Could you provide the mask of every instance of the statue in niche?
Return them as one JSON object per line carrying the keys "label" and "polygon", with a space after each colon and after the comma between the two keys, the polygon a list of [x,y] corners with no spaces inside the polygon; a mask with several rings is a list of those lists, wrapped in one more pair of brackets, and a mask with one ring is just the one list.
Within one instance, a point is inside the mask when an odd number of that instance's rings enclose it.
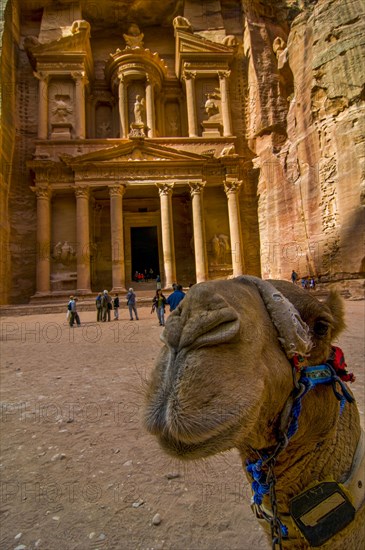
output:
{"label": "statue in niche", "polygon": [[145,100],[140,95],[136,95],[136,97],[134,105],[134,115],[135,123],[138,124],[144,124],[145,112]]}
{"label": "statue in niche", "polygon": [[123,34],[123,37],[126,43],[126,49],[132,49],[143,48],[143,42],[144,34],[140,32],[140,30],[137,24],[133,23],[129,26],[127,33],[128,34]]}
{"label": "statue in niche", "polygon": [[230,251],[229,242],[229,237],[224,234],[218,234],[220,235],[215,234],[211,240],[212,264],[216,266],[221,265],[226,265],[226,253]]}
{"label": "statue in niche", "polygon": [[229,238],[227,235],[223,234],[219,234],[218,236],[219,242],[220,252],[219,256],[220,264],[226,264],[226,253],[229,252],[230,248],[229,243]]}
{"label": "statue in niche", "polygon": [[220,249],[219,240],[216,234],[215,234],[211,240],[212,256],[212,265],[218,265],[219,263],[219,259]]}
{"label": "statue in niche", "polygon": [[69,103],[71,98],[67,95],[60,95],[56,94],[55,97],[55,105],[52,109],[52,114],[55,116],[56,122],[67,122],[68,115],[70,115],[73,111],[73,110]]}
{"label": "statue in niche", "polygon": [[217,92],[210,92],[206,94],[205,93],[206,99],[205,103],[204,108],[208,116],[208,121],[216,121],[221,119],[219,104],[220,104],[220,94]]}
{"label": "statue in niche", "polygon": [[59,241],[54,247],[53,249],[52,256],[55,261],[60,261],[61,257],[62,249],[62,243]]}
{"label": "statue in niche", "polygon": [[54,260],[64,265],[69,265],[75,255],[75,251],[71,245],[66,241],[63,242],[59,241],[53,248],[52,256]]}
{"label": "statue in niche", "polygon": [[175,136],[179,136],[180,134],[180,124],[178,107],[175,105],[170,105],[170,107],[167,111],[167,125],[168,135],[173,137]]}
{"label": "statue in niche", "polygon": [[98,133],[99,137],[103,138],[107,138],[110,136],[111,132],[111,128],[109,123],[105,121],[104,120],[98,127]]}

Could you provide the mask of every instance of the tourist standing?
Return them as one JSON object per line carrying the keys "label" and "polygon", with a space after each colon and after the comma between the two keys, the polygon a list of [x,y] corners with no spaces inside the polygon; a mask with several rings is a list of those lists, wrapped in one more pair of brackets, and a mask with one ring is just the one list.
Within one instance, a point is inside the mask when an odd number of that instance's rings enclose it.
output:
{"label": "tourist standing", "polygon": [[168,297],[166,302],[170,307],[170,312],[171,312],[176,309],[176,308],[185,296],[185,294],[182,290],[182,286],[176,283],[175,287],[174,292]]}
{"label": "tourist standing", "polygon": [[118,320],[119,318],[119,297],[117,293],[116,294],[114,298],[113,304],[114,312],[114,320]]}
{"label": "tourist standing", "polygon": [[129,290],[126,297],[127,299],[127,303],[129,311],[130,316],[130,320],[133,321],[133,312],[134,312],[136,320],[140,320],[139,319],[136,306],[136,296],[134,292],[133,288],[129,288]]}
{"label": "tourist standing", "polygon": [[78,299],[76,298],[74,298],[71,302],[70,322],[70,327],[73,327],[75,321],[76,321],[78,327],[81,324],[80,319],[77,310],[77,303]]}
{"label": "tourist standing", "polygon": [[67,307],[67,311],[66,318],[67,323],[69,323],[70,319],[71,312],[72,306],[72,302],[74,298],[75,297],[71,296],[70,295],[69,300]]}
{"label": "tourist standing", "polygon": [[162,292],[161,288],[156,290],[156,295],[154,296],[153,301],[151,313],[155,310],[156,310],[157,317],[159,321],[159,325],[161,326],[165,326],[165,318],[164,320],[165,309],[166,299]]}
{"label": "tourist standing", "polygon": [[298,274],[294,271],[296,270],[292,270],[291,279],[293,284],[295,284],[298,278]]}
{"label": "tourist standing", "polygon": [[100,322],[102,319],[102,293],[98,293],[95,303],[96,303],[97,315],[97,322]]}
{"label": "tourist standing", "polygon": [[108,320],[108,323],[111,319],[110,318],[110,311],[112,308],[111,298],[110,297],[107,290],[104,290],[103,293],[101,301],[102,309],[102,321],[105,322]]}

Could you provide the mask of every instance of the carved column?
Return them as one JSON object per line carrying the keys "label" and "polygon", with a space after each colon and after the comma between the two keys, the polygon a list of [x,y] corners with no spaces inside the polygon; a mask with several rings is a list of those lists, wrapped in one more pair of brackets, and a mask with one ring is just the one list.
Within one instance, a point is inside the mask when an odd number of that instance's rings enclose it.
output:
{"label": "carved column", "polygon": [[124,248],[123,223],[123,196],[125,192],[125,186],[120,184],[116,184],[109,187],[110,203],[111,227],[112,266],[112,271],[113,291],[116,292],[125,291],[125,271]]}
{"label": "carved column", "polygon": [[208,272],[206,248],[205,237],[204,220],[202,198],[204,184],[200,182],[196,182],[192,183],[189,183],[192,200],[193,226],[196,275],[196,279],[197,283],[206,281],[208,278]]}
{"label": "carved column", "polygon": [[86,294],[91,292],[90,279],[90,243],[89,220],[89,188],[87,187],[79,186],[75,188],[76,202],[76,225],[77,247],[77,292],[81,294]]}
{"label": "carved column", "polygon": [[172,212],[172,194],[174,183],[165,184],[156,184],[159,190],[160,199],[161,217],[162,241],[165,278],[165,287],[169,289],[176,280],[176,269],[174,243],[173,223]]}
{"label": "carved column", "polygon": [[223,124],[223,136],[232,136],[232,129],[231,116],[229,94],[229,85],[228,80],[230,75],[230,71],[218,71],[220,87],[221,99],[221,104]]}
{"label": "carved column", "polygon": [[33,72],[34,76],[39,80],[38,91],[38,139],[48,139],[48,85],[49,75],[45,74],[41,72]]}
{"label": "carved column", "polygon": [[147,75],[146,90],[146,121],[147,125],[148,137],[151,138],[155,137],[155,124],[154,101],[154,87],[153,80]]}
{"label": "carved column", "polygon": [[128,133],[127,112],[127,96],[126,83],[123,75],[119,75],[118,95],[119,107],[120,129],[120,138],[127,138]]}
{"label": "carved column", "polygon": [[189,137],[198,137],[197,122],[196,102],[195,89],[195,81],[196,73],[192,71],[184,71],[184,77],[186,84],[187,111],[188,119],[188,129]]}
{"label": "carved column", "polygon": [[85,84],[87,83],[87,79],[85,74],[83,71],[71,73],[73,78],[75,82],[75,106],[76,110],[75,117],[75,135],[76,139],[85,139]]}
{"label": "carved column", "polygon": [[46,185],[38,187],[38,186],[30,188],[36,193],[37,201],[37,255],[36,278],[36,293],[39,294],[50,293],[50,287],[51,260],[50,253],[51,229],[51,189]]}
{"label": "carved column", "polygon": [[242,183],[241,181],[233,180],[227,180],[224,184],[224,188],[228,201],[228,207],[230,234],[232,258],[233,274],[235,277],[244,274],[244,265],[242,249],[242,238],[240,218],[239,199],[238,201],[239,193],[239,189]]}

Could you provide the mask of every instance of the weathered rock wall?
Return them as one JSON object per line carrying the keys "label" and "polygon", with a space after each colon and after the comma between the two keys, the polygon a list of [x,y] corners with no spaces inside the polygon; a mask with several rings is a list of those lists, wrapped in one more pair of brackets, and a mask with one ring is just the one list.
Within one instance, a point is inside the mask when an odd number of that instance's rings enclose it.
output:
{"label": "weathered rock wall", "polygon": [[1,253],[0,266],[0,304],[6,304],[9,300],[9,291],[11,278],[9,240],[10,233],[9,212],[9,194],[12,175],[16,133],[15,115],[16,111],[15,96],[17,81],[17,53],[19,38],[19,24],[18,1],[0,3],[0,41],[1,55],[0,74],[1,88],[0,111],[0,210],[1,214],[0,233],[0,249]]}
{"label": "weathered rock wall", "polygon": [[[321,0],[298,6],[290,6],[301,10],[292,21],[280,19],[280,14],[271,11],[263,13],[257,6],[244,2],[245,20],[245,51],[249,60],[247,134],[250,146],[257,156],[254,164],[260,168],[258,192],[262,276],[289,278],[292,268],[302,276],[316,274],[322,281],[364,278],[364,220],[362,216],[364,203],[364,109],[364,4],[359,0]],[[273,44],[276,37],[282,38],[281,50],[274,55]]]}

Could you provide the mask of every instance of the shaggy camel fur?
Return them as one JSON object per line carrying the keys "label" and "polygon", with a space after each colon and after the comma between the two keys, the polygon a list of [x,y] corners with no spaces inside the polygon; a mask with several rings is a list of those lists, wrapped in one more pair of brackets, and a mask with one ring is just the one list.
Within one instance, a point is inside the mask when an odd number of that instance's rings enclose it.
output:
{"label": "shaggy camel fur", "polygon": [[[325,303],[321,303],[309,294],[291,283],[280,281],[265,282],[252,277],[242,277],[226,281],[215,281],[194,285],[180,305],[170,316],[161,338],[165,344],[157,360],[146,394],[145,425],[149,432],[155,435],[166,452],[181,459],[194,459],[208,456],[236,447],[245,466],[247,460],[257,460],[255,451],[275,446],[278,419],[293,389],[293,380],[289,351],[307,351],[306,366],[324,363],[329,356],[332,342],[344,327],[343,305],[339,296],[332,292]],[[343,481],[351,470],[352,461],[361,433],[358,410],[355,404],[346,403],[343,413],[339,415],[339,403],[329,385],[321,385],[304,395],[298,430],[278,457],[275,467],[276,489],[279,517],[287,515],[289,500],[302,492],[315,482],[329,480]],[[353,550],[363,548],[365,508],[363,504],[352,522],[320,548]],[[272,319],[276,305],[267,303],[262,287],[273,291],[272,285],[289,300],[290,312]],[[289,540],[283,542],[283,548],[311,548],[298,530],[291,527]],[[270,510],[270,499],[265,495],[263,505]]]}

